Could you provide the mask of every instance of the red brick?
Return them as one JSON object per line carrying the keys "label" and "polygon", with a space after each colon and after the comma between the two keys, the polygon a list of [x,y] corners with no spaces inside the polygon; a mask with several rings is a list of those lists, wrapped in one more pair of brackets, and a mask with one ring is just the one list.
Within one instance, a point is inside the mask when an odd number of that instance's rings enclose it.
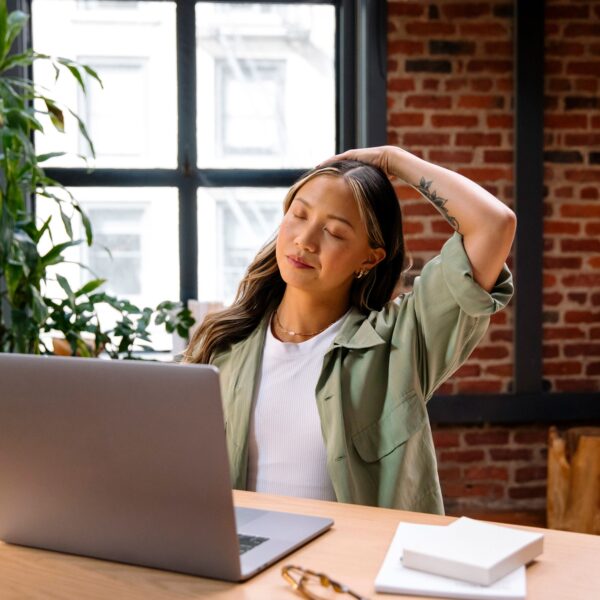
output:
{"label": "red brick", "polygon": [[585,338],[585,332],[579,328],[571,327],[545,327],[543,331],[543,338],[547,340],[576,339],[581,339]]}
{"label": "red brick", "polygon": [[508,31],[506,27],[498,23],[488,22],[482,23],[466,23],[460,25],[460,35],[467,37],[473,36],[482,37],[500,36],[505,37],[508,35]]}
{"label": "red brick", "polygon": [[486,109],[503,108],[504,106],[504,99],[502,96],[486,95],[461,95],[458,100],[458,107],[467,109],[476,108]]}
{"label": "red brick", "polygon": [[571,301],[575,302],[579,304],[585,304],[587,301],[587,295],[586,293],[578,292],[570,292],[567,294],[567,298]]}
{"label": "red brick", "polygon": [[415,126],[422,126],[424,121],[424,115],[421,113],[392,113],[389,118],[389,123],[392,127]]}
{"label": "red brick", "polygon": [[575,146],[579,147],[584,146],[594,146],[600,144],[600,134],[585,133],[581,133],[573,134],[567,133],[564,137],[564,144],[568,146]]}
{"label": "red brick", "polygon": [[493,168],[489,167],[485,168],[471,167],[465,167],[458,169],[458,172],[471,180],[479,182],[484,181],[493,181],[507,179],[512,179],[512,168]]}
{"label": "red brick", "polygon": [[456,481],[461,479],[461,469],[458,467],[452,467],[448,468],[444,467],[438,469],[438,474],[439,478],[442,483],[452,481]]}
{"label": "red brick", "polygon": [[478,92],[488,92],[492,90],[494,82],[491,78],[483,78],[481,77],[471,80],[470,85],[472,90]]}
{"label": "red brick", "polygon": [[578,234],[580,231],[580,224],[575,222],[565,221],[557,221],[545,219],[543,225],[545,234]]}
{"label": "red brick", "polygon": [[493,342],[501,341],[512,342],[514,337],[512,330],[490,330],[490,340]]}
{"label": "red brick", "polygon": [[570,169],[565,171],[565,176],[567,180],[577,182],[600,182],[600,169],[595,170],[589,169]]}
{"label": "red brick", "polygon": [[586,367],[586,375],[591,376],[600,375],[600,362],[591,362],[593,363],[589,363]]}
{"label": "red brick", "polygon": [[426,132],[408,132],[403,135],[403,141],[405,146],[410,147],[413,152],[412,147],[417,146],[450,146],[450,136],[446,134]]}
{"label": "red brick", "polygon": [[509,363],[505,365],[492,365],[485,368],[485,374],[493,375],[503,377],[511,377],[513,373],[513,367]]}
{"label": "red brick", "polygon": [[563,298],[562,294],[558,292],[553,292],[551,293],[547,293],[543,294],[543,304],[545,305],[554,306],[558,305],[562,302]]}
{"label": "red brick", "polygon": [[600,344],[573,344],[569,345],[565,345],[563,349],[565,356],[569,357],[584,356],[600,356]]}
{"label": "red brick", "polygon": [[544,256],[543,260],[543,264],[544,268],[549,269],[580,269],[582,264],[582,259],[577,257],[552,257]]}
{"label": "red brick", "polygon": [[432,433],[434,444],[436,448],[447,447],[456,447],[460,445],[460,436],[458,432],[453,431],[437,430],[433,430]]}
{"label": "red brick", "polygon": [[404,219],[402,227],[405,234],[419,234],[423,232],[424,226],[422,222]]}
{"label": "red brick", "polygon": [[544,128],[561,129],[583,129],[587,128],[587,116],[583,114],[546,113],[544,117]]}
{"label": "red brick", "polygon": [[543,375],[577,375],[581,374],[582,366],[580,362],[570,362],[566,361],[554,362],[545,361],[543,365]]}
{"label": "red brick", "polygon": [[430,160],[436,163],[469,163],[473,161],[473,153],[468,151],[440,150],[431,150],[429,154]]}
{"label": "red brick", "polygon": [[571,90],[571,80],[564,78],[548,78],[548,84],[549,90],[554,92],[569,91]]}
{"label": "red brick", "polygon": [[[545,44],[545,56],[552,56],[562,57],[567,56],[581,56],[584,52],[584,45],[580,43],[567,42],[562,40],[551,40]],[[564,91],[570,89],[569,87],[564,87],[556,89],[554,91]],[[569,82],[565,79],[561,79],[560,82]]]}
{"label": "red brick", "polygon": [[591,268],[595,269],[599,269],[600,267],[600,256],[594,256],[596,257],[592,257],[588,258],[588,264]]}
{"label": "red brick", "polygon": [[568,186],[562,187],[554,189],[553,195],[556,197],[565,198],[572,198],[573,196],[573,189],[572,184]]}
{"label": "red brick", "polygon": [[506,114],[488,114],[487,117],[487,124],[489,128],[512,128],[514,123],[514,119],[512,115]]}
{"label": "red brick", "polygon": [[[587,78],[584,77],[575,79],[575,90],[579,92],[586,92],[594,94],[598,91],[598,78],[593,77]],[[592,119],[592,130],[596,127]]]}
{"label": "red brick", "polygon": [[559,353],[559,351],[558,346],[554,345],[543,345],[542,352],[543,359],[544,358],[554,358],[558,357]]}
{"label": "red brick", "polygon": [[442,491],[444,497],[447,498],[474,497],[480,497],[496,499],[503,497],[504,493],[504,486],[497,484],[476,484],[448,482],[443,486]]}
{"label": "red brick", "polygon": [[600,205],[586,204],[566,204],[560,207],[561,216],[565,217],[588,218],[600,218]]}
{"label": "red brick", "polygon": [[477,481],[486,480],[493,480],[508,481],[508,471],[505,467],[489,466],[480,467],[476,466],[465,468],[464,475],[466,479]]}
{"label": "red brick", "polygon": [[492,431],[469,432],[464,434],[464,439],[468,445],[500,445],[508,443],[509,433],[507,430],[498,430]]}
{"label": "red brick", "polygon": [[392,78],[388,80],[388,90],[391,91],[398,92],[413,91],[415,88],[415,83],[414,79],[402,78]]}
{"label": "red brick", "polygon": [[491,322],[492,324],[496,324],[503,325],[507,323],[507,313],[506,311],[503,311],[495,313],[491,316]]}
{"label": "red brick", "polygon": [[595,253],[600,252],[600,240],[588,238],[581,239],[565,239],[561,240],[561,250],[564,252],[591,252]]}
{"label": "red brick", "polygon": [[600,381],[586,380],[579,378],[575,379],[556,379],[553,386],[557,391],[564,392],[593,392],[600,391]]}
{"label": "red brick", "polygon": [[414,239],[411,239],[408,244],[410,251],[424,251],[439,252],[445,240],[437,238],[418,238]]}
{"label": "red brick", "polygon": [[588,75],[593,76],[600,77],[600,61],[574,61],[567,64],[566,73],[570,75]]}
{"label": "red brick", "polygon": [[478,117],[474,115],[464,115],[442,114],[436,114],[431,117],[433,127],[473,127],[478,125]]}
{"label": "red brick", "polygon": [[480,379],[476,380],[459,380],[457,383],[457,388],[459,393],[498,393],[502,391],[502,381],[498,380],[483,380]]}
{"label": "red brick", "polygon": [[464,378],[473,377],[477,377],[481,374],[481,369],[479,365],[475,364],[465,364],[456,371],[453,375],[453,377]]}
{"label": "red brick", "polygon": [[563,63],[558,60],[550,60],[546,58],[544,61],[544,71],[546,75],[553,75],[562,74],[563,68]]}
{"label": "red brick", "polygon": [[442,451],[440,458],[441,462],[445,463],[448,462],[458,462],[462,463],[469,462],[473,462],[483,460],[484,456],[484,452],[481,450],[464,450],[460,451],[457,450],[453,451]]}
{"label": "red brick", "polygon": [[562,20],[581,19],[589,18],[589,7],[585,5],[562,4],[558,5],[550,3],[545,7],[545,18],[549,20],[556,19]]}
{"label": "red brick", "polygon": [[590,330],[590,338],[593,339],[600,339],[600,327],[592,327]]}
{"label": "red brick", "polygon": [[513,437],[515,443],[532,444],[546,444],[548,439],[548,429],[542,429],[544,430],[516,431],[515,430]]}
{"label": "red brick", "polygon": [[404,40],[388,41],[388,51],[390,55],[396,54],[400,54],[404,56],[411,55],[421,54],[425,53],[425,42]]}
{"label": "red brick", "polygon": [[505,347],[499,346],[478,346],[473,352],[471,356],[473,359],[480,360],[499,359],[506,358],[510,355],[508,351]]}
{"label": "red brick", "polygon": [[404,216],[432,216],[432,213],[437,211],[432,206],[426,203],[426,201],[419,202],[415,202],[407,203],[402,204],[402,212]]}
{"label": "red brick", "polygon": [[595,323],[600,322],[600,312],[582,311],[567,311],[564,316],[565,323]]}
{"label": "red brick", "polygon": [[390,2],[388,5],[387,12],[389,16],[410,16],[417,17],[423,15],[426,6],[419,2]]}
{"label": "red brick", "polygon": [[507,461],[530,460],[532,456],[532,452],[531,449],[525,448],[494,448],[489,450],[491,458],[495,461]]}
{"label": "red brick", "polygon": [[462,2],[464,3],[458,3],[446,4],[441,6],[442,13],[444,17],[449,19],[466,18],[474,18],[489,15],[491,10],[490,4],[488,3]]}
{"label": "red brick", "polygon": [[508,73],[512,71],[513,63],[509,60],[495,60],[487,59],[489,60],[474,59],[467,62],[467,72],[473,73],[476,72],[503,73]]}
{"label": "red brick", "polygon": [[495,41],[491,42],[486,42],[484,45],[485,54],[494,56],[503,55],[512,57],[514,48],[512,42],[508,41]]}
{"label": "red brick", "polygon": [[407,107],[422,108],[447,109],[451,108],[452,104],[452,98],[449,96],[444,96],[429,94],[423,95],[410,95],[405,97],[405,104]]}
{"label": "red brick", "polygon": [[549,274],[545,273],[543,276],[543,286],[544,288],[548,287],[552,287],[556,284],[557,280],[556,276]]}
{"label": "red brick", "polygon": [[600,286],[600,274],[580,274],[578,275],[567,275],[562,278],[562,283],[565,285],[574,287],[578,286],[583,287],[593,287]]}
{"label": "red brick", "polygon": [[515,499],[522,499],[541,498],[546,496],[546,486],[536,486],[532,487],[512,487],[508,489],[508,493],[510,498]]}
{"label": "red brick", "polygon": [[515,482],[520,483],[530,481],[546,480],[547,476],[547,467],[543,466],[529,466],[527,467],[522,467],[518,468],[515,472]]}
{"label": "red brick", "polygon": [[428,37],[434,35],[444,36],[453,34],[455,32],[455,28],[454,24],[443,22],[411,22],[406,24],[406,32],[410,35],[420,35]]}
{"label": "red brick", "polygon": [[461,146],[467,146],[471,147],[476,146],[500,146],[501,142],[501,138],[500,134],[468,133],[458,133],[456,136],[456,145]]}
{"label": "red brick", "polygon": [[512,163],[514,158],[513,152],[510,150],[484,150],[484,162],[489,163]]}
{"label": "red brick", "polygon": [[599,199],[600,195],[596,187],[587,187],[581,189],[579,196],[582,199],[592,200]]}
{"label": "red brick", "polygon": [[586,226],[585,233],[588,235],[600,235],[600,222],[593,222],[591,223],[587,223]]}
{"label": "red brick", "polygon": [[437,91],[439,88],[440,81],[436,79],[424,79],[422,82],[422,90],[432,91]]}

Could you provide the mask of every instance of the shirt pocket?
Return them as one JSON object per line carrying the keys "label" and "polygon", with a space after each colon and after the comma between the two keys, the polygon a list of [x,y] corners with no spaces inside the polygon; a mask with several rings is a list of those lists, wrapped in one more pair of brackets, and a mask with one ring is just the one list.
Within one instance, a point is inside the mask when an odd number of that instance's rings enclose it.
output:
{"label": "shirt pocket", "polygon": [[367,426],[352,436],[352,444],[363,461],[370,463],[378,461],[402,445],[417,431],[421,428],[427,416],[426,410],[415,391],[409,391],[400,396],[395,405],[384,413],[378,420]]}

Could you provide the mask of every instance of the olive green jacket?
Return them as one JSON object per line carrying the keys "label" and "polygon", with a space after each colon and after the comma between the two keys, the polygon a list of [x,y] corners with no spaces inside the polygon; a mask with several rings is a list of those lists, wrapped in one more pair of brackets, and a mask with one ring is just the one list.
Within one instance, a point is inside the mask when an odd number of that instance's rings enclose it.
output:
{"label": "olive green jacket", "polygon": [[[413,290],[378,311],[365,315],[352,308],[325,356],[315,393],[327,455],[327,467],[338,501],[442,514],[443,506],[434,448],[426,406],[435,389],[465,361],[485,333],[491,315],[506,306],[513,292],[512,278],[506,264],[492,292],[488,293],[474,281],[471,267],[459,234],[455,233],[444,245],[440,254],[428,262],[414,282]],[[213,364],[220,369],[227,441],[233,488],[245,489],[248,457],[248,433],[256,382],[259,377],[266,330],[269,320],[267,316],[250,336],[214,357]]]}

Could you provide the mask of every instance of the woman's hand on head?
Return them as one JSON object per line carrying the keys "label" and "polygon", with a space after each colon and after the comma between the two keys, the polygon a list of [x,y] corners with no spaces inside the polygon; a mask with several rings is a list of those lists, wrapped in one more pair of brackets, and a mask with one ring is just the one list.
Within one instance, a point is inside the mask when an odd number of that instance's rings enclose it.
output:
{"label": "woman's hand on head", "polygon": [[389,145],[375,147],[352,149],[331,157],[320,163],[318,167],[326,166],[328,163],[341,160],[357,160],[377,167],[383,170],[388,177],[395,175],[393,164],[394,164],[394,155],[404,151],[397,147]]}

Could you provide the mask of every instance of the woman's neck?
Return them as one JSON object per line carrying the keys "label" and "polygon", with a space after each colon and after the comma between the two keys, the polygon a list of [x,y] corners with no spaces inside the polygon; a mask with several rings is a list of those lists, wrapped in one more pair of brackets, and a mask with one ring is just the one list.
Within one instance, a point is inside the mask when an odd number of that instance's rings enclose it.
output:
{"label": "woman's neck", "polygon": [[344,315],[349,307],[349,298],[343,298],[337,301],[333,298],[327,300],[319,299],[288,287],[274,316],[272,323],[273,334],[282,341],[299,343],[317,335],[326,329]]}

